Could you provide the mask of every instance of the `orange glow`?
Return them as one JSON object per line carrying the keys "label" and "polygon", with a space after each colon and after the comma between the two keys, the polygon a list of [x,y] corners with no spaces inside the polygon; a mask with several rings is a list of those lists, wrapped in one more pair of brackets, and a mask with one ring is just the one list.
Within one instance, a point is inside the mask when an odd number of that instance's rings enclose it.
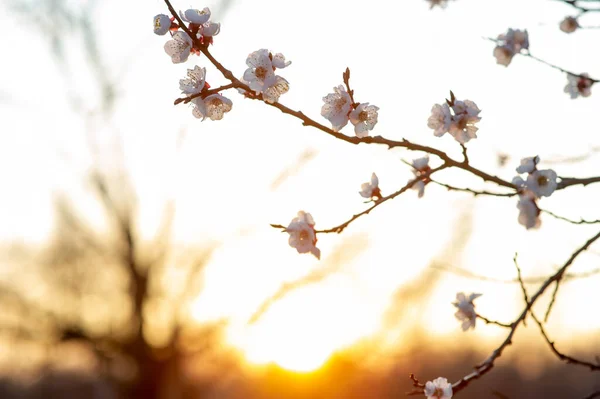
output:
{"label": "orange glow", "polygon": [[294,291],[275,303],[253,324],[239,324],[229,329],[227,339],[230,344],[241,349],[247,361],[256,365],[275,364],[290,371],[301,372],[310,372],[318,369],[337,351],[350,346],[359,339],[375,332],[378,328],[380,315],[367,306],[363,298],[358,297],[353,286],[355,282],[347,276],[335,275],[317,285],[305,286]]}

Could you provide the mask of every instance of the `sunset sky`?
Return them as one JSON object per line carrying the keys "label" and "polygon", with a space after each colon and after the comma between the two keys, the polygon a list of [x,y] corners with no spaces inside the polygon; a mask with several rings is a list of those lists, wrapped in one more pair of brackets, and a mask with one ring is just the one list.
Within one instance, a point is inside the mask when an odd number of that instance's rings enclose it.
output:
{"label": "sunset sky", "polygon": [[[423,294],[394,306],[406,316],[403,326],[385,324],[396,291],[422,277],[429,266],[456,267],[498,279],[515,278],[513,259],[515,252],[526,277],[550,274],[595,232],[595,226],[573,226],[542,214],[542,229],[528,232],[517,223],[516,198],[478,198],[429,185],[422,200],[411,190],[355,222],[342,235],[319,235],[320,261],[288,246],[287,235],[268,226],[272,223],[287,225],[300,209],[312,213],[318,229],[336,226],[367,207],[357,192],[375,171],[384,195],[401,188],[413,175],[403,162],[423,155],[374,146],[346,144],[258,102],[243,99],[235,90],[224,94],[233,100],[233,109],[219,122],[195,120],[188,105],[172,106],[179,93],[178,82],[193,65],[205,66],[212,88],[227,82],[203,57],[191,56],[187,63],[174,65],[162,49],[167,38],[152,34],[151,17],[168,11],[162,1],[128,2],[110,0],[98,2],[93,17],[106,72],[118,82],[116,109],[109,119],[97,111],[99,93],[78,37],[66,35],[67,65],[54,63],[47,41],[24,17],[9,17],[6,5],[0,9],[7,33],[0,40],[9,59],[0,78],[0,117],[1,121],[0,175],[6,191],[0,198],[0,238],[44,244],[53,227],[53,194],[66,190],[99,230],[105,227],[102,214],[82,182],[91,165],[90,138],[103,153],[98,161],[108,168],[118,168],[122,159],[137,188],[141,234],[150,238],[160,222],[161,208],[170,197],[176,199],[175,239],[180,246],[217,244],[205,275],[204,290],[189,310],[197,321],[229,320],[228,342],[255,364],[275,363],[292,370],[308,371],[317,368],[333,353],[368,337],[379,337],[382,345],[405,345],[404,335],[417,325],[433,337],[473,340],[484,348],[492,348],[506,333],[496,327],[483,325],[463,334],[451,303],[458,291],[484,293],[476,302],[480,314],[510,323],[520,311],[523,302],[518,286],[469,279],[436,270]],[[460,147],[450,136],[434,137],[426,122],[433,104],[442,103],[452,89],[458,98],[474,100],[481,109],[478,138],[467,144],[472,165],[510,181],[522,156],[540,155],[543,167],[553,167],[559,176],[584,177],[599,175],[600,156],[576,164],[544,162],[585,153],[598,144],[597,115],[600,95],[593,86],[591,98],[572,100],[563,91],[566,75],[519,55],[508,68],[496,65],[491,38],[511,28],[529,30],[532,54],[570,70],[600,77],[600,59],[596,51],[599,30],[583,30],[567,36],[557,28],[562,17],[574,14],[569,7],[549,0],[453,0],[445,10],[430,10],[425,0],[321,1],[233,0],[226,14],[216,1],[203,3],[173,2],[177,9],[210,7],[222,28],[211,51],[218,60],[241,78],[248,53],[263,48],[283,53],[293,64],[280,72],[292,87],[279,101],[327,125],[320,113],[323,97],[342,81],[342,72],[349,66],[356,100],[380,106],[379,121],[373,133],[394,139],[403,138],[439,148],[460,159]],[[600,302],[600,276],[564,284],[548,327],[556,339],[600,329],[600,318],[590,318],[586,304]],[[597,219],[600,187],[570,188],[540,201],[540,207],[571,218]],[[436,179],[461,187],[484,188],[480,180],[461,171],[444,171]],[[598,266],[600,247],[579,257],[571,272],[584,272]],[[311,275],[315,278],[273,301],[254,322],[250,322],[257,310],[284,287]],[[507,167],[498,167],[497,154],[510,154]],[[592,14],[581,24],[600,25]],[[16,271],[5,267],[0,274],[6,278]],[[353,136],[351,125],[342,131]],[[72,98],[82,111],[74,111]]]}

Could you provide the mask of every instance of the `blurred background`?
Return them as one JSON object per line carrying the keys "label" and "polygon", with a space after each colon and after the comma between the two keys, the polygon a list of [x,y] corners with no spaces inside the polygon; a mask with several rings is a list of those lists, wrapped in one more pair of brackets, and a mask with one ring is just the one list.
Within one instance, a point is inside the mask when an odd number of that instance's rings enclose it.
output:
{"label": "blurred background", "polygon": [[[5,53],[0,76],[0,183],[0,398],[397,398],[411,389],[410,372],[424,381],[442,376],[454,381],[467,374],[505,338],[506,330],[480,323],[474,331],[462,332],[451,303],[458,291],[483,293],[476,303],[479,314],[510,324],[524,306],[512,260],[516,252],[531,292],[594,232],[595,226],[576,226],[542,215],[542,229],[528,232],[517,223],[516,198],[477,198],[429,184],[422,200],[410,191],[353,223],[342,235],[320,235],[321,261],[288,247],[287,237],[268,223],[288,224],[300,209],[312,213],[318,230],[338,225],[365,208],[359,186],[377,172],[384,196],[400,188],[413,176],[406,161],[423,155],[373,146],[351,146],[308,128],[275,110],[228,91],[234,109],[218,122],[195,120],[188,105],[172,106],[187,68],[207,66],[207,80],[214,88],[226,82],[203,57],[192,56],[185,64],[173,64],[162,48],[167,38],[153,35],[150,22],[154,15],[168,12],[163,1],[128,2],[113,0],[3,0],[0,7],[5,33],[0,40]],[[557,26],[574,9],[553,0],[451,1],[446,9],[429,10],[428,1],[334,1],[216,0],[197,4],[174,1],[175,9],[211,7],[212,20],[223,24],[211,52],[239,77],[244,73],[246,54],[264,47],[284,54],[293,64],[280,72],[292,85],[280,101],[325,123],[319,114],[323,97],[342,81],[342,72],[349,66],[356,100],[381,107],[375,134],[435,146],[460,159],[460,148],[450,137],[436,138],[426,126],[431,107],[454,91],[457,98],[474,100],[482,110],[479,138],[468,143],[471,164],[510,181],[521,158],[538,154],[544,167],[554,168],[559,176],[580,177],[599,175],[598,94],[572,101],[563,91],[567,76],[524,57],[516,57],[508,68],[496,65],[491,41],[483,40],[512,28],[529,30],[532,54],[576,72],[599,77],[598,30],[584,29],[567,36]],[[553,358],[535,325],[520,328],[494,370],[459,395],[466,398],[578,398],[600,388],[600,376]],[[560,350],[591,360],[600,354],[600,246],[578,257],[561,289],[547,328]],[[542,208],[570,218],[598,219],[599,187],[571,187],[539,202]],[[485,188],[476,178],[454,170],[439,173],[439,180],[461,187]],[[591,12],[579,21],[584,25],[600,25]],[[536,310],[542,313],[550,298],[546,294]]]}

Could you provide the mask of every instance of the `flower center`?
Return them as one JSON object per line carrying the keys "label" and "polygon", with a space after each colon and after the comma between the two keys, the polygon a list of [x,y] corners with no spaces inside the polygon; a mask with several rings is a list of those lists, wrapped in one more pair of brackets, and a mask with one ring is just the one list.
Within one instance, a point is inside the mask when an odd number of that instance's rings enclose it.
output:
{"label": "flower center", "polygon": [[222,100],[219,98],[217,97],[210,100],[209,104],[213,106],[218,107],[222,104]]}
{"label": "flower center", "polygon": [[580,78],[577,82],[577,88],[579,92],[582,92],[589,87],[589,83],[588,79],[582,78]]}
{"label": "flower center", "polygon": [[299,235],[300,242],[301,241],[307,241],[309,238],[309,232],[306,230],[302,230]]}
{"label": "flower center", "polygon": [[267,70],[263,67],[257,67],[255,71],[255,75],[258,79],[263,80],[265,79],[267,72]]}
{"label": "flower center", "polygon": [[537,182],[539,186],[546,186],[550,180],[545,176],[542,175],[537,178]]}
{"label": "flower center", "polygon": [[341,97],[340,98],[336,100],[334,104],[335,108],[337,111],[341,111],[344,106],[346,105],[347,101],[345,98]]}
{"label": "flower center", "polygon": [[358,116],[358,119],[362,122],[364,122],[368,120],[368,112],[366,111],[361,111]]}

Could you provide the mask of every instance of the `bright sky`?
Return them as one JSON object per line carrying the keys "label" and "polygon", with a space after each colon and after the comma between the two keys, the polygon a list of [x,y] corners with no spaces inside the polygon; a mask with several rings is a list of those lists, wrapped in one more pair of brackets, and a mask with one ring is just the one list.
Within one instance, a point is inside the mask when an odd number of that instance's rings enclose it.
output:
{"label": "bright sky", "polygon": [[[0,119],[3,123],[0,151],[0,177],[6,189],[0,200],[0,238],[44,242],[52,227],[52,192],[67,189],[84,212],[101,227],[102,215],[80,186],[90,162],[86,131],[105,149],[122,136],[125,161],[139,192],[142,230],[150,236],[156,226],[164,199],[177,198],[176,239],[183,244],[221,242],[206,272],[206,289],[193,308],[198,320],[230,319],[230,342],[243,350],[252,362],[274,362],[293,369],[312,369],[333,352],[378,332],[396,289],[418,277],[432,260],[496,278],[514,278],[513,255],[517,251],[526,276],[550,273],[593,233],[593,228],[574,226],[545,217],[540,231],[526,231],[517,222],[516,199],[476,198],[428,185],[423,200],[410,191],[356,222],[341,235],[320,236],[321,262],[308,255],[299,256],[287,243],[287,236],[269,227],[269,223],[287,224],[300,209],[311,212],[319,229],[335,226],[366,207],[357,191],[376,171],[384,195],[401,187],[413,174],[401,161],[422,155],[398,150],[345,144],[259,103],[245,100],[234,91],[226,94],[235,103],[222,122],[196,121],[187,105],[172,106],[179,94],[178,82],[193,65],[207,66],[209,83],[214,87],[226,82],[203,58],[191,57],[186,64],[173,65],[162,49],[167,38],[153,35],[150,22],[155,14],[168,12],[162,1],[139,2],[101,1],[94,18],[106,68],[120,83],[117,110],[108,124],[98,115],[83,122],[67,102],[66,90],[79,94],[84,108],[93,109],[99,96],[77,39],[66,43],[71,67],[60,72],[39,33],[16,17],[2,18],[11,34],[0,39],[10,62],[4,62],[0,82]],[[226,66],[241,77],[248,53],[263,47],[282,53],[293,63],[281,73],[292,85],[280,101],[326,124],[320,116],[321,98],[342,82],[342,72],[349,65],[356,99],[381,107],[376,133],[395,139],[404,138],[443,149],[459,158],[461,148],[448,136],[436,139],[426,125],[432,104],[442,102],[451,88],[459,99],[474,100],[482,110],[479,137],[468,144],[471,164],[510,181],[520,158],[537,154],[543,159],[587,153],[589,145],[598,145],[596,118],[600,93],[573,101],[562,91],[567,77],[532,60],[516,57],[508,68],[496,65],[492,43],[482,37],[494,37],[511,27],[529,30],[532,54],[571,70],[600,76],[600,59],[596,53],[597,29],[567,35],[559,31],[558,22],[572,10],[551,0],[453,1],[446,10],[431,10],[424,0],[322,1],[283,2],[274,0],[235,1],[223,20],[214,2],[191,4],[194,8],[211,7],[214,21],[223,23],[211,52]],[[464,339],[451,304],[457,291],[484,293],[477,301],[478,311],[491,318],[512,321],[521,305],[518,287],[466,279],[443,273],[419,302],[423,304],[411,320],[426,327],[430,335],[449,334]],[[571,336],[561,325],[580,332],[600,328],[600,318],[589,319],[585,304],[600,302],[599,277],[564,285],[549,327],[557,338]],[[568,189],[540,202],[540,206],[569,217],[597,218],[598,187]],[[323,269],[333,271],[327,278],[286,295],[251,326],[246,323],[259,306],[282,286]],[[600,171],[597,158],[577,165],[552,165],[560,176],[592,176]],[[317,155],[273,191],[272,182],[309,149]],[[482,187],[477,178],[450,171],[437,177],[455,185]],[[467,227],[472,218],[472,233],[462,256],[452,243],[453,231]],[[585,271],[598,266],[597,255],[582,255],[572,271]],[[467,337],[500,337],[500,330],[482,325]],[[498,168],[496,153],[511,154],[507,168]],[[72,76],[73,87],[67,88],[61,73]],[[175,144],[183,132],[182,148],[178,153]],[[176,8],[189,8],[188,2],[174,2]]]}

